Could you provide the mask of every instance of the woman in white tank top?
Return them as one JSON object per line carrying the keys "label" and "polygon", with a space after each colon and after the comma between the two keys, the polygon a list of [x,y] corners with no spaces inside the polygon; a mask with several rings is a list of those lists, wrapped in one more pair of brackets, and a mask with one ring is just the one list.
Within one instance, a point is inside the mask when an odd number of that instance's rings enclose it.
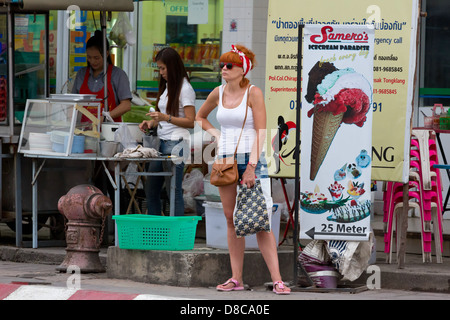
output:
{"label": "woman in white tank top", "polygon": [[[222,76],[226,84],[214,89],[198,112],[196,118],[197,123],[218,141],[218,156],[223,157],[234,154],[245,115],[248,94],[248,102],[249,106],[246,122],[238,148],[237,157],[241,183],[251,187],[255,184],[255,178],[267,178],[267,168],[263,153],[266,131],[266,111],[262,90],[255,86],[249,86],[249,81],[245,76],[252,68],[255,54],[243,46],[232,46],[232,50],[222,55],[220,59],[220,66],[222,70]],[[220,291],[231,291],[244,290],[243,283],[243,265],[245,245],[245,238],[237,238],[234,230],[233,215],[236,201],[237,189],[237,184],[219,187],[219,191],[227,224],[227,235],[232,273],[232,278],[215,288]],[[263,231],[256,234],[259,247],[271,275],[274,286],[273,291],[277,294],[290,294],[290,289],[281,281],[277,252],[277,245],[273,233]],[[217,119],[221,127],[221,131],[214,127],[207,119],[212,110],[218,107],[217,114]]]}
{"label": "woman in white tank top", "polygon": [[[231,108],[223,105],[223,96],[227,85],[223,85],[219,87],[219,102],[216,117],[218,122],[221,126],[221,135],[218,144],[218,155],[233,155],[236,147],[237,141],[240,135],[241,130],[247,107],[247,96],[249,93],[246,89],[242,99],[239,105]],[[255,139],[256,133],[254,126],[254,121],[252,108],[248,108],[247,116],[244,128],[243,127],[241,139],[239,143],[237,153],[241,154],[246,153],[251,153]],[[250,86],[250,91],[254,87]]]}

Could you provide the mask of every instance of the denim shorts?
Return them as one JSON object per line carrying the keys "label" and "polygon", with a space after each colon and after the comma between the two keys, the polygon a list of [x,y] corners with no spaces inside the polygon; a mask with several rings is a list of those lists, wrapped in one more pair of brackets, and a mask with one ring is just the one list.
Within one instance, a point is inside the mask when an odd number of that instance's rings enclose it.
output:
{"label": "denim shorts", "polygon": [[[264,152],[263,152],[260,157],[256,167],[255,170],[255,174],[257,179],[268,178],[268,174],[267,163],[266,161]],[[245,171],[247,167],[247,165],[249,161],[250,153],[239,153],[241,154],[236,154],[236,157],[238,165],[239,179],[241,179],[243,174]],[[218,155],[219,158],[224,158],[234,156],[232,155]]]}

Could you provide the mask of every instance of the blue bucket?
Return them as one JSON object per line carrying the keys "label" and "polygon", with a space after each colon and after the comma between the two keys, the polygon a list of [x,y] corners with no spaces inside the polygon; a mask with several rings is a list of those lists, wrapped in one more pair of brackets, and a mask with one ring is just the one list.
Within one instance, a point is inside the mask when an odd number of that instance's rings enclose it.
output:
{"label": "blue bucket", "polygon": [[[85,140],[85,136],[81,135],[75,135],[73,136],[72,149],[70,153],[84,153]],[[64,150],[67,150],[68,144],[68,140],[69,136],[66,136],[64,139]]]}

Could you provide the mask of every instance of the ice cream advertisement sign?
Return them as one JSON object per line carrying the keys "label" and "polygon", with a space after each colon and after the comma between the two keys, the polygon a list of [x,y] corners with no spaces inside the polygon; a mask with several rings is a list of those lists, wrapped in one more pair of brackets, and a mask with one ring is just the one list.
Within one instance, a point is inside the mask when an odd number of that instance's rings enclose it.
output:
{"label": "ice cream advertisement sign", "polygon": [[301,161],[300,174],[301,179],[300,212],[300,237],[305,239],[348,240],[362,241],[368,239],[370,227],[370,215],[371,199],[370,195],[371,173],[373,83],[374,27],[369,25],[358,26],[340,25],[305,25],[303,36],[302,95],[301,126]]}

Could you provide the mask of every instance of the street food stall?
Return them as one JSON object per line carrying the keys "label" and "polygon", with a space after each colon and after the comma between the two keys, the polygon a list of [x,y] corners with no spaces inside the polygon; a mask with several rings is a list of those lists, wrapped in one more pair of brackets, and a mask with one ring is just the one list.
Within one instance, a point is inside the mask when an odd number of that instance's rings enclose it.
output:
{"label": "street food stall", "polygon": [[[3,173],[0,179],[1,191],[0,223],[6,223],[16,234],[16,246],[37,246],[37,231],[43,227],[50,228],[51,238],[64,238],[64,222],[56,207],[59,198],[72,186],[92,181],[94,170],[94,159],[103,162],[103,167],[108,166],[113,173],[115,166],[109,158],[101,155],[98,140],[96,148],[87,147],[98,154],[70,154],[71,146],[62,144],[58,146],[64,150],[46,152],[29,150],[29,132],[24,123],[30,118],[27,105],[31,108],[31,118],[41,111],[32,107],[30,103],[51,105],[56,103],[55,98],[69,99],[65,103],[73,103],[72,97],[58,95],[70,92],[76,72],[86,64],[86,42],[94,30],[101,29],[105,38],[110,40],[114,64],[124,69],[128,75],[135,95],[132,110],[123,116],[123,121],[137,123],[141,121],[158,89],[156,64],[152,59],[161,46],[171,46],[177,49],[184,61],[199,100],[204,99],[211,90],[219,84],[220,74],[218,67],[218,58],[220,54],[223,18],[223,0],[217,0],[209,3],[209,23],[188,20],[187,2],[168,3],[164,1],[134,1],[130,0],[106,1],[67,1],[9,0],[0,10],[0,25],[2,49],[0,64],[0,165]],[[112,28],[121,13],[128,15],[136,37],[136,46],[124,45],[112,37]],[[54,139],[63,139],[66,134],[72,136],[71,128],[66,126],[67,132],[54,132]],[[176,37],[185,26],[190,30],[185,36]],[[33,242],[23,240],[24,234],[33,234]],[[111,173],[109,180],[113,186],[117,187],[115,176]],[[122,190],[128,196],[135,195],[137,190]],[[161,24],[165,24],[167,30],[160,30]],[[40,241],[40,246],[47,245],[46,241]],[[54,245],[56,241],[50,241],[49,245]],[[149,15],[153,19],[143,19]],[[69,140],[69,144],[74,144],[74,140]],[[72,130],[81,130],[75,126]],[[39,180],[39,193],[37,186]]]}
{"label": "street food stall", "polygon": [[[36,182],[37,175],[31,171],[33,160],[18,153],[20,136],[26,112],[26,105],[32,99],[45,100],[50,98],[51,90],[50,75],[53,70],[56,57],[56,45],[52,44],[52,34],[48,31],[55,22],[50,18],[49,10],[92,10],[101,11],[102,28],[105,35],[107,11],[134,11],[133,0],[121,0],[112,2],[100,1],[45,1],[10,0],[4,2],[4,6],[0,9],[0,23],[2,52],[0,64],[0,166],[2,173],[0,180],[1,192],[0,222],[5,222],[16,234],[16,246],[28,245],[23,241],[23,234],[35,231],[49,221],[48,227],[54,232],[64,233],[64,225],[60,215],[56,209],[56,204],[63,191],[74,185],[88,182],[92,171],[89,164],[73,162],[69,157],[65,159],[53,159],[47,162],[46,166],[59,171],[57,180],[54,173],[42,172],[40,177],[41,191],[32,198],[32,186],[28,181]],[[33,245],[35,248],[37,235],[33,234]],[[32,207],[40,213],[33,216]],[[59,21],[59,25],[64,25],[64,21]],[[43,152],[35,152],[36,156]],[[39,203],[39,207],[35,207],[35,203]]]}

